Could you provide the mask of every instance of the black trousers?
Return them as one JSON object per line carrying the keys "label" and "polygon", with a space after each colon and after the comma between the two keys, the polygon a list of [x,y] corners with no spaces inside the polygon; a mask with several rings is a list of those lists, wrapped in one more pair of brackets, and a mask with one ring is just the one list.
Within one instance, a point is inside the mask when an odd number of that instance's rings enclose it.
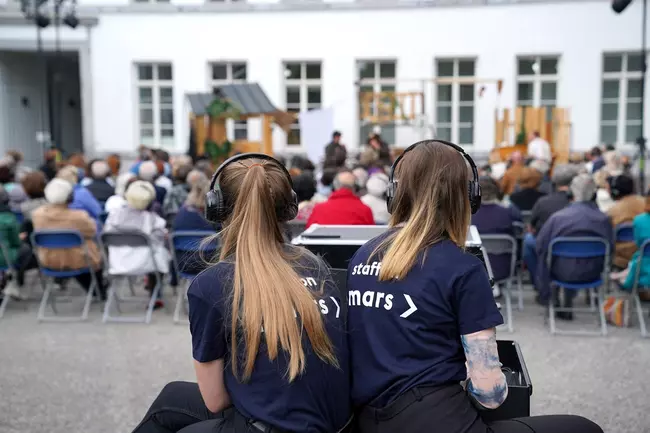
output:
{"label": "black trousers", "polygon": [[[460,386],[453,385],[429,394],[421,393],[416,389],[405,394],[392,404],[382,409],[365,408],[358,416],[356,433],[392,433],[396,432],[413,433],[603,433],[602,429],[590,420],[578,416],[568,415],[554,415],[520,418],[493,422],[485,424]],[[403,399],[413,403],[403,404]],[[415,394],[415,398],[410,394]]]}

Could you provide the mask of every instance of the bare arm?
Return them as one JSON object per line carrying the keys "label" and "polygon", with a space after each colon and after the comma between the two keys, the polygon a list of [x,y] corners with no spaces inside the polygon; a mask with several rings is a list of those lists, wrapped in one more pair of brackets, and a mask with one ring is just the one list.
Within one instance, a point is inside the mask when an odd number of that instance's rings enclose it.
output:
{"label": "bare arm", "polygon": [[211,362],[202,363],[195,360],[194,364],[197,380],[202,397],[206,406],[211,412],[216,413],[222,411],[231,405],[230,397],[225,387],[223,378],[224,366],[224,362],[222,358]]}
{"label": "bare arm", "polygon": [[498,355],[496,339],[496,332],[494,328],[462,336],[461,339],[467,360],[468,380],[467,389],[480,405],[489,409],[496,409],[504,402],[507,396],[508,390],[504,374],[502,373]]}

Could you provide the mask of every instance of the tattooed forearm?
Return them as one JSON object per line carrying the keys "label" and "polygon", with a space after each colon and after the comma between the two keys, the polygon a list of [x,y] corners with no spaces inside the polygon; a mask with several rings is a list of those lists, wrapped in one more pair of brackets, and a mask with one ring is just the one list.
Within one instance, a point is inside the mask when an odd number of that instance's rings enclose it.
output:
{"label": "tattooed forearm", "polygon": [[507,387],[504,375],[501,370],[501,364],[499,361],[496,340],[496,333],[494,329],[489,329],[466,335],[461,336],[461,341],[466,355],[469,381],[468,390],[480,404],[487,408],[493,409],[499,407],[507,397]]}

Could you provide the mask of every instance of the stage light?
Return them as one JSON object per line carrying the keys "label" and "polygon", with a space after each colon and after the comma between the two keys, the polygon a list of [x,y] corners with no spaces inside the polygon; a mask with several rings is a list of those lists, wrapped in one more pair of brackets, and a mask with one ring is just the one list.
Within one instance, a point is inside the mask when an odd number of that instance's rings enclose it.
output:
{"label": "stage light", "polygon": [[63,22],[65,24],[69,27],[73,29],[75,29],[79,24],[79,20],[74,13],[69,13],[64,17]]}
{"label": "stage light", "polygon": [[49,26],[51,21],[49,17],[42,15],[40,12],[35,16],[34,21],[39,28],[45,28]]}
{"label": "stage light", "polygon": [[612,3],[612,9],[617,13],[621,13],[632,1],[633,0],[613,0]]}

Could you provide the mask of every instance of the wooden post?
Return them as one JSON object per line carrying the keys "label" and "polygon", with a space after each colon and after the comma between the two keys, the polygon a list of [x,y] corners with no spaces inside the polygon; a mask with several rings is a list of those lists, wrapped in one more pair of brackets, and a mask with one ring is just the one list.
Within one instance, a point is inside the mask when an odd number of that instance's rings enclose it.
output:
{"label": "wooden post", "polygon": [[260,151],[268,155],[273,155],[272,127],[272,117],[266,114],[262,114],[262,136],[261,147]]}
{"label": "wooden post", "polygon": [[194,124],[194,129],[196,144],[196,152],[197,156],[202,156],[205,152],[205,142],[207,138],[207,134],[206,121],[205,116],[201,115],[199,116],[194,116],[193,120]]}

